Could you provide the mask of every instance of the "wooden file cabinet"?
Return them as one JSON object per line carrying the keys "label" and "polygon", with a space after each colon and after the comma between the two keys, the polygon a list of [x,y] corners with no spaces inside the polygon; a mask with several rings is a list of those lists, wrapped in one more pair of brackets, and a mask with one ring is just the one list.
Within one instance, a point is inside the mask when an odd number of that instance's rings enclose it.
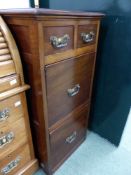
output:
{"label": "wooden file cabinet", "polygon": [[48,174],[52,174],[64,161],[85,139],[88,120],[88,116],[90,105],[92,86],[95,64],[95,60],[96,54],[100,20],[103,14],[97,13],[81,13],[52,10],[40,9],[18,9],[14,10],[6,10],[0,11],[11,30],[17,42],[21,54],[26,76],[27,82],[31,85],[31,89],[29,93],[29,101],[32,124],[36,136],[34,140],[36,144],[36,148],[40,163],[43,168]]}

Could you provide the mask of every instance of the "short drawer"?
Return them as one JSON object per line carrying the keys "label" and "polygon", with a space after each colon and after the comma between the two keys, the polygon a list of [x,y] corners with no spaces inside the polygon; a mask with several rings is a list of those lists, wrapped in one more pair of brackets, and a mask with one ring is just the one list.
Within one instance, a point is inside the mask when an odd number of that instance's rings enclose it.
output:
{"label": "short drawer", "polygon": [[89,100],[91,84],[93,69],[95,58],[95,54],[87,54],[76,58],[69,59],[58,63],[47,66],[46,66],[45,70],[46,74],[47,97],[48,117],[49,123],[49,127],[66,116],[69,113],[75,109],[75,108]]}
{"label": "short drawer", "polygon": [[96,44],[97,32],[98,26],[99,25],[95,24],[89,23],[91,24],[80,25],[78,26],[77,41],[77,48],[84,47],[89,45]]}
{"label": "short drawer", "polygon": [[58,53],[71,49],[73,49],[74,45],[74,26],[49,26],[44,27],[44,49],[45,55],[50,55]]}
{"label": "short drawer", "polygon": [[0,78],[3,77],[16,73],[14,62],[11,60],[7,60],[9,61],[0,62]]}
{"label": "short drawer", "polygon": [[2,78],[0,78],[0,93],[11,89],[19,86],[20,84],[20,79],[18,75],[15,74],[13,75]]}
{"label": "short drawer", "polygon": [[27,136],[24,118],[22,118],[17,121],[13,123],[12,122],[12,126],[10,125],[5,126],[1,128],[0,129],[0,158],[1,158],[7,155],[11,152],[15,150],[25,143],[27,140]]}
{"label": "short drawer", "polygon": [[23,109],[24,111],[23,107],[22,96],[23,94],[22,93],[17,95],[16,95],[6,99],[0,102],[0,129],[3,126],[12,125],[16,120],[20,119],[24,112]]}
{"label": "short drawer", "polygon": [[18,171],[27,163],[31,160],[30,151],[30,149],[28,145],[27,144],[23,146],[11,153],[7,156],[5,156],[2,160],[0,157],[0,175],[6,175],[6,174],[10,175],[14,175]]}
{"label": "short drawer", "polygon": [[79,112],[77,110],[75,114],[72,114],[72,117],[65,122],[60,126],[50,133],[50,137],[51,153],[52,160],[51,161],[52,168],[54,169],[64,161],[84,139],[86,134],[86,126],[87,120],[86,122],[87,112],[87,108],[86,108]]}

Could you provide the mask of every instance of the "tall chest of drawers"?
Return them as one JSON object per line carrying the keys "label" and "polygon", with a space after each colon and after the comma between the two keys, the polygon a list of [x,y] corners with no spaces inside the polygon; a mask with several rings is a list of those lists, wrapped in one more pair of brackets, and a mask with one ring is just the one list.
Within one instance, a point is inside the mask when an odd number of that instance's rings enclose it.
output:
{"label": "tall chest of drawers", "polygon": [[31,89],[29,93],[29,102],[32,124],[34,129],[36,149],[41,165],[46,172],[51,175],[84,140],[86,135],[86,131],[88,123],[88,119],[90,104],[96,54],[100,20],[103,14],[97,13],[85,13],[61,11],[56,10],[38,9],[15,9],[11,10],[0,10],[1,13],[8,24],[17,42],[21,54],[26,76],[27,82],[31,85]]}
{"label": "tall chest of drawers", "polygon": [[33,174],[37,170],[38,166],[37,160],[35,159],[34,154],[30,129],[26,102],[25,91],[30,87],[24,83],[22,68],[20,59],[17,47],[13,38],[7,26],[0,16],[0,175],[19,175],[21,174],[26,175]]}

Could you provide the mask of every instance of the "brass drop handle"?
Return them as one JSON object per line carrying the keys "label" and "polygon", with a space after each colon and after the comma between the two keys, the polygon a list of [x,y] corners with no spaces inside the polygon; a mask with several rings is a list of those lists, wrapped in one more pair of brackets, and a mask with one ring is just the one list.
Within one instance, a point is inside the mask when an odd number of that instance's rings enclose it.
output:
{"label": "brass drop handle", "polygon": [[9,112],[10,112],[8,108],[7,108],[2,111],[0,111],[0,122],[6,120],[9,116]]}
{"label": "brass drop handle", "polygon": [[63,35],[65,36],[59,37],[59,38],[55,36],[51,36],[50,39],[50,41],[53,47],[56,48],[62,48],[67,46],[68,44],[68,40],[69,42],[70,36],[67,34]]}
{"label": "brass drop handle", "polygon": [[81,36],[84,43],[88,43],[93,41],[94,39],[95,33],[92,31],[88,33],[81,33]]}
{"label": "brass drop handle", "polygon": [[2,148],[9,143],[13,141],[14,137],[14,133],[12,132],[10,132],[0,138],[0,150]]}
{"label": "brass drop handle", "polygon": [[21,158],[19,155],[15,160],[12,161],[3,168],[1,170],[2,175],[7,175],[8,174],[15,168],[19,165]]}
{"label": "brass drop handle", "polygon": [[75,141],[75,140],[77,136],[77,132],[75,131],[74,130],[73,134],[66,138],[66,143],[69,143],[70,144]]}
{"label": "brass drop handle", "polygon": [[77,84],[73,87],[75,88],[69,89],[67,90],[68,94],[68,96],[72,97],[73,96],[74,96],[79,93],[80,89],[80,85],[78,84]]}

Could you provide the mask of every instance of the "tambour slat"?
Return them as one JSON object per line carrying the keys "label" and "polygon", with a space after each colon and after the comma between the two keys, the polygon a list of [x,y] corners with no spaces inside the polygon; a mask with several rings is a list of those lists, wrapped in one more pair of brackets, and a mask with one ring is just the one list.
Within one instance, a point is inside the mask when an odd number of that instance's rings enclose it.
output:
{"label": "tambour slat", "polygon": [[5,54],[7,55],[0,55],[0,61],[4,61],[9,60],[11,59],[11,55],[9,54]]}
{"label": "tambour slat", "polygon": [[0,43],[0,49],[7,48],[7,46],[8,48],[7,43]]}
{"label": "tambour slat", "polygon": [[5,41],[4,37],[0,37],[0,43],[5,42]]}
{"label": "tambour slat", "polygon": [[8,48],[6,49],[1,49],[0,51],[0,55],[4,55],[9,53],[10,52]]}
{"label": "tambour slat", "polygon": [[[20,75],[20,78],[22,82],[20,83],[25,84],[24,82],[23,73],[21,62],[20,56],[14,39],[9,29],[4,21],[0,15],[0,64],[5,61],[10,61],[12,60],[14,64],[15,70],[16,73]],[[2,68],[1,65],[0,67]],[[1,73],[1,68],[0,71]]]}
{"label": "tambour slat", "polygon": [[8,76],[6,75],[11,75],[15,73],[16,73],[14,61],[13,63],[13,60],[7,60],[9,61],[0,62],[0,78],[3,77]]}

